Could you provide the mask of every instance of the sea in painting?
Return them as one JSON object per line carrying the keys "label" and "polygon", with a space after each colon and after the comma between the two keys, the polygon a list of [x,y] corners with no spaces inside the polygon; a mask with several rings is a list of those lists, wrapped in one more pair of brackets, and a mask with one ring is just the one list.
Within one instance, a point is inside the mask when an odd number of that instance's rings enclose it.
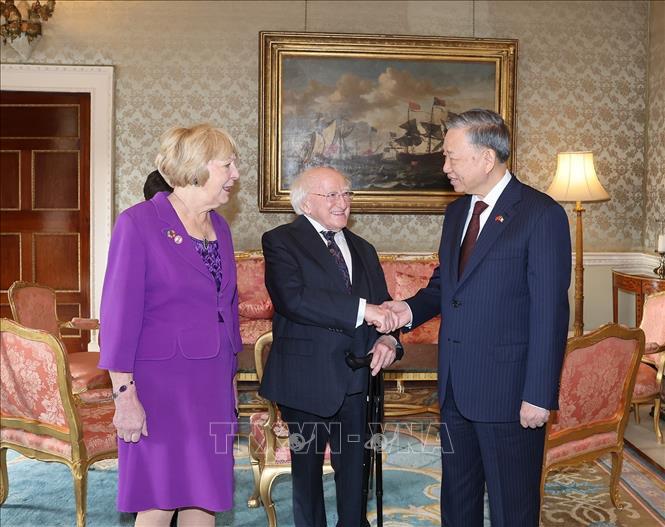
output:
{"label": "sea in painting", "polygon": [[354,190],[378,191],[387,190],[410,191],[454,191],[442,171],[444,160],[442,149],[446,129],[445,121],[456,114],[472,108],[487,108],[497,110],[495,62],[461,60],[435,60],[351,58],[295,56],[283,58],[281,96],[281,174],[282,188],[287,190],[293,177],[308,167],[324,165],[337,168],[351,179]]}

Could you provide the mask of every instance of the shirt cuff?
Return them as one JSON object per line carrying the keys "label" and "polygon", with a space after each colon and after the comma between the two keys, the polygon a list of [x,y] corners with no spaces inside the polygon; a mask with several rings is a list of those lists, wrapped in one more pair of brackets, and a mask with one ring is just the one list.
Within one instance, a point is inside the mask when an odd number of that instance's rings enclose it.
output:
{"label": "shirt cuff", "polygon": [[366,304],[367,303],[366,299],[360,297],[359,302],[358,311],[357,315],[356,324],[356,328],[360,326],[364,323]]}
{"label": "shirt cuff", "polygon": [[409,311],[409,322],[403,326],[405,327],[403,328],[410,329],[408,330],[412,329],[413,319],[413,314],[411,308],[409,304],[405,302],[406,305]]}

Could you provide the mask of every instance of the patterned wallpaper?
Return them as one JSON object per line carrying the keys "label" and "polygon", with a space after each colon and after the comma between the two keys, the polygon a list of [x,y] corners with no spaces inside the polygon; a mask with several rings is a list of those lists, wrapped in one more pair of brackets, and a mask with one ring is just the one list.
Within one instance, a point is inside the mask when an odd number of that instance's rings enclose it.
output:
{"label": "patterned wallpaper", "polygon": [[[647,176],[645,184],[646,204],[646,216],[644,238],[644,246],[647,253],[656,249],[658,233],[665,233],[665,3],[660,1],[652,1],[650,5],[651,11],[650,15],[648,83],[649,97],[647,164]],[[658,224],[657,220],[664,222]]]}
{"label": "patterned wallpaper", "polygon": [[[60,0],[53,18],[45,25],[45,34],[28,63],[115,65],[116,82],[116,129],[115,186],[116,212],[140,200],[143,178],[152,169],[159,133],[170,125],[209,121],[228,129],[238,142],[241,153],[241,183],[237,197],[221,212],[230,220],[237,250],[258,249],[262,232],[291,218],[289,214],[259,214],[257,202],[258,110],[258,31],[263,30],[294,30],[410,34],[474,37],[506,37],[519,39],[517,107],[517,175],[539,189],[546,189],[553,175],[558,150],[590,149],[595,152],[598,175],[613,199],[606,203],[588,204],[585,219],[585,250],[638,250],[643,248],[645,200],[650,218],[658,209],[663,216],[663,140],[652,141],[649,175],[646,179],[645,144],[649,5],[646,1],[591,2],[371,1],[77,2]],[[438,215],[355,215],[353,228],[383,251],[435,251],[438,245],[442,218]],[[652,105],[650,125],[655,134],[663,134],[663,100]],[[652,37],[652,63],[663,64],[663,31],[658,45]],[[3,45],[1,59],[7,62],[22,62],[17,53]],[[663,67],[659,75],[652,75],[650,87],[663,90]],[[655,226],[646,225],[646,238],[653,240]]]}

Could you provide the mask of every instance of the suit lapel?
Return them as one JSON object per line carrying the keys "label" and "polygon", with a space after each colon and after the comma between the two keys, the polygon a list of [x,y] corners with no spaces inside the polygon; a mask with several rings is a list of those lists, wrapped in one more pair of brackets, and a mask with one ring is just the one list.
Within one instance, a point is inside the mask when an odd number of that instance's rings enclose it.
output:
{"label": "suit lapel", "polygon": [[344,235],[351,254],[353,268],[352,293],[356,295],[366,297],[368,300],[373,299],[372,281],[367,273],[369,266],[365,253],[361,251],[355,235],[345,228]]}
{"label": "suit lapel", "polygon": [[326,275],[330,276],[333,281],[338,284],[338,287],[346,291],[346,286],[343,278],[324,242],[320,235],[306,217],[301,215],[292,222],[291,226],[294,231],[294,237],[296,242],[301,245],[306,252],[311,255],[316,262],[324,269]]}
{"label": "suit lapel", "polygon": [[[167,197],[168,193],[160,192],[154,196],[151,200],[155,207],[159,218],[164,223],[160,235],[168,238],[169,242],[170,254],[174,255],[175,258],[179,258],[214,282],[214,278],[205,265],[201,257],[196,250],[194,244],[172,206]],[[219,240],[219,231],[216,230]],[[180,243],[176,242],[181,239]]]}
{"label": "suit lapel", "polygon": [[[460,278],[458,287],[465,282],[501,235],[515,216],[515,207],[521,198],[521,183],[513,176],[507,187],[503,191],[485,224],[478,238],[464,270],[464,274]],[[458,256],[460,249],[458,243]]]}

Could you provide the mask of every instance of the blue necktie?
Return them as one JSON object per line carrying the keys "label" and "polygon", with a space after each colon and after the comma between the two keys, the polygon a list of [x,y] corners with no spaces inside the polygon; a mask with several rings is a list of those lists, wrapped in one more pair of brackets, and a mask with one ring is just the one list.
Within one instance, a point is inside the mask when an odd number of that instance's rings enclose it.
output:
{"label": "blue necktie", "polygon": [[342,275],[348,294],[351,293],[351,284],[350,277],[347,266],[340,249],[334,240],[335,232],[333,231],[320,231],[328,243],[328,249],[333,258],[338,269]]}

